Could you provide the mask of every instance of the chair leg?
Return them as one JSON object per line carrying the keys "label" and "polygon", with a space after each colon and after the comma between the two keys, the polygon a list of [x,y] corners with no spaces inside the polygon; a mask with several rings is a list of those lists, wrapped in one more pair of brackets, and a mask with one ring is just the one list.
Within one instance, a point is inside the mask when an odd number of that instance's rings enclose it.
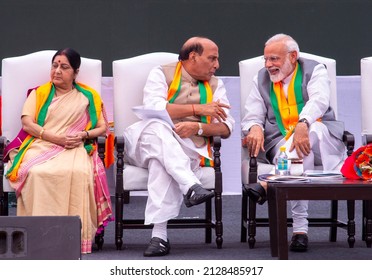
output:
{"label": "chair leg", "polygon": [[117,250],[121,250],[123,242],[122,240],[123,234],[123,208],[124,194],[122,193],[120,194],[116,193],[115,200],[115,211],[116,215],[115,220],[115,240],[116,248]]}
{"label": "chair leg", "polygon": [[330,234],[329,238],[330,242],[336,242],[337,240],[337,232],[338,214],[338,201],[336,200],[332,200],[331,203],[331,219],[332,223],[330,227]]}
{"label": "chair leg", "polygon": [[247,242],[247,221],[248,203],[248,195],[243,185],[242,190],[242,199],[241,218],[241,242]]}
{"label": "chair leg", "polygon": [[[209,199],[205,204],[205,219],[207,224],[211,224],[212,220],[212,199]],[[206,227],[205,230],[205,242],[207,243],[211,243],[212,241],[212,228],[210,227]]]}
{"label": "chair leg", "polygon": [[250,199],[249,200],[249,204],[248,223],[248,240],[249,248],[252,249],[254,248],[256,240],[255,238],[256,232],[256,203]]}
{"label": "chair leg", "polygon": [[215,207],[216,223],[215,228],[216,236],[216,240],[217,248],[220,249],[222,248],[223,238],[222,236],[223,234],[222,212],[222,197],[221,192],[216,192],[215,195]]}
{"label": "chair leg", "polygon": [[[115,136],[115,145],[117,153],[117,159],[116,166],[117,170],[116,173],[115,196],[115,242],[117,250],[121,250],[123,242],[122,240],[123,234],[123,218],[124,190],[123,186],[124,186],[123,178],[124,160],[124,136]],[[129,198],[129,193],[128,196]]]}
{"label": "chair leg", "polygon": [[125,204],[129,204],[130,202],[130,192],[128,191],[124,191],[123,203]]}
{"label": "chair leg", "polygon": [[2,196],[0,198],[0,216],[8,216],[9,214],[9,209],[8,193],[6,192],[2,192]]}

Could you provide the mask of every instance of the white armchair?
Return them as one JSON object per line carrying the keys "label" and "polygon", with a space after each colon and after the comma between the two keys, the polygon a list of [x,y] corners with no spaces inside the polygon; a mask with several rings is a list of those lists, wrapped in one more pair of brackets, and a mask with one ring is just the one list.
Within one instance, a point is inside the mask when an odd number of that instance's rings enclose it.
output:
{"label": "white armchair", "polygon": [[363,146],[372,142],[372,119],[370,113],[372,106],[372,100],[371,96],[372,92],[372,57],[366,57],[361,59],[361,114],[362,118],[361,121],[362,129],[361,127],[362,141]]}
{"label": "white armchair", "polygon": [[[113,62],[114,100],[114,122],[116,150],[117,154],[116,169],[115,223],[115,241],[117,249],[120,250],[122,246],[123,228],[149,228],[152,226],[144,225],[144,219],[123,219],[124,204],[129,203],[130,191],[147,191],[148,170],[143,168],[130,165],[124,162],[124,140],[123,136],[124,129],[139,120],[132,111],[132,106],[143,105],[143,91],[149,72],[153,67],[177,61],[179,55],[171,53],[157,52],[142,55],[126,59],[117,60]],[[188,218],[170,220],[168,224],[168,228],[205,228],[206,242],[210,244],[211,238],[212,228],[215,228],[217,248],[221,248],[222,244],[222,203],[221,199],[222,187],[222,174],[220,168],[219,152],[220,142],[215,138],[214,154],[215,168],[205,167],[208,171],[201,181],[204,188],[215,190],[216,221],[212,223],[212,204],[210,199],[205,204],[205,214],[204,218],[186,219]]]}
{"label": "white armchair", "polygon": [[[361,59],[360,65],[361,69],[361,123],[362,145],[366,145],[372,143],[372,119],[370,113],[372,106],[372,100],[371,96],[372,92],[372,57],[366,57]],[[362,239],[365,240],[365,236],[366,220],[365,221],[366,213],[365,215],[366,208],[366,204],[363,200],[363,219],[362,223],[363,231],[362,229],[363,234]]]}
{"label": "white armchair", "polygon": [[[21,113],[24,102],[27,96],[27,90],[48,82],[50,79],[49,73],[50,73],[52,58],[56,51],[52,50],[45,50],[17,57],[5,58],[2,61],[2,135],[0,139],[0,171],[2,175],[4,174],[3,156],[3,151],[8,142],[14,139],[17,135],[21,128]],[[82,58],[81,65],[77,80],[94,88],[99,92],[101,91],[102,63],[100,60],[86,58]],[[8,192],[13,192],[7,179],[3,175],[0,183],[0,216],[8,215]]]}
{"label": "white armchair", "polygon": [[[248,239],[249,247],[253,248],[255,244],[256,227],[268,227],[268,218],[263,218],[256,219],[256,203],[249,200],[244,185],[257,182],[257,175],[269,173],[273,170],[273,165],[264,163],[257,162],[256,158],[249,158],[246,148],[242,148],[242,158],[241,173],[243,190],[242,197],[241,237],[241,242],[247,242],[247,229],[248,231]],[[239,66],[241,90],[241,120],[244,116],[244,109],[245,103],[253,85],[253,78],[264,65],[263,57],[260,56],[238,62]],[[336,78],[336,61],[332,59],[302,52],[299,57],[315,60],[326,65],[331,84],[331,97],[330,104],[334,111],[337,119],[337,101]],[[323,219],[309,219],[309,225],[312,226],[318,225],[321,221],[325,226],[331,226],[330,239],[335,241],[337,236],[337,226],[335,227],[331,220],[337,221],[337,206],[338,201],[332,201],[331,218]],[[345,130],[344,135],[344,142],[347,148],[347,154],[350,155],[354,148],[354,136]],[[322,169],[322,166],[316,166],[315,169]]]}

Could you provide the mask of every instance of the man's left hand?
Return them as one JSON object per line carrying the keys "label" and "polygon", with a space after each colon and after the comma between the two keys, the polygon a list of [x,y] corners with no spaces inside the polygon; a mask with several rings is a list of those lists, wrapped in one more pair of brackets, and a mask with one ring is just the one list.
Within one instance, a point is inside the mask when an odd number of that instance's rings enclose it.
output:
{"label": "man's left hand", "polygon": [[196,135],[199,128],[198,123],[196,122],[178,122],[180,123],[176,123],[175,126],[174,131],[182,138],[187,138],[193,135]]}
{"label": "man's left hand", "polygon": [[306,123],[298,123],[296,126],[295,131],[293,137],[293,141],[289,151],[292,152],[295,148],[299,158],[302,158],[309,155],[311,149],[310,144],[308,128]]}

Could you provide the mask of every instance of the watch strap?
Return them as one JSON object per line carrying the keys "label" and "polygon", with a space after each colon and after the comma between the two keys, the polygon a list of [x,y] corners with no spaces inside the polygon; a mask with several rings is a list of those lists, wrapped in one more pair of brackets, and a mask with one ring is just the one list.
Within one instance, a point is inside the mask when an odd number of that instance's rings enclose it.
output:
{"label": "watch strap", "polygon": [[198,128],[198,133],[197,133],[199,136],[203,134],[203,131],[201,122],[198,122],[199,130]]}
{"label": "watch strap", "polygon": [[307,125],[308,129],[310,125],[307,119],[305,118],[300,119],[298,122],[301,123],[305,123]]}

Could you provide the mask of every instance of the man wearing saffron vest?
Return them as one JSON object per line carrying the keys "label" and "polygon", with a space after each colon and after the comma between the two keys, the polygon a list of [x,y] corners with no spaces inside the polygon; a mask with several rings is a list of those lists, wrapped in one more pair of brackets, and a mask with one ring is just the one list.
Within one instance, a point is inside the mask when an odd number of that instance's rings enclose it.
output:
{"label": "man wearing saffron vest", "polygon": [[[284,34],[277,34],[266,42],[264,50],[264,68],[260,70],[254,80],[253,87],[246,101],[245,108],[245,114],[241,124],[242,131],[244,135],[243,146],[247,146],[249,155],[257,158],[259,162],[274,163],[279,151],[280,146],[285,146],[289,158],[303,158],[304,164],[304,170],[313,170],[315,163],[320,162],[325,170],[340,170],[345,154],[345,147],[342,141],[342,135],[344,130],[343,123],[335,120],[334,112],[330,106],[330,82],[325,66],[315,61],[299,57],[299,46],[293,38]],[[290,251],[306,251],[308,247],[308,222],[307,217],[308,201],[291,201],[293,224],[293,234],[290,246]],[[256,184],[250,184],[247,190],[249,197],[256,202],[263,204],[266,199],[266,189],[267,185],[264,181]]]}
{"label": "man wearing saffron vest", "polygon": [[[182,202],[188,207],[203,203],[215,194],[203,188],[200,181],[203,171],[200,165],[207,166],[213,163],[207,158],[201,158],[195,147],[211,155],[210,150],[209,136],[219,135],[224,138],[230,137],[235,122],[228,111],[230,107],[223,82],[214,76],[215,72],[219,67],[219,55],[217,45],[212,41],[203,37],[193,37],[186,41],[179,52],[179,61],[171,64],[155,67],[149,74],[144,90],[144,107],[154,109],[166,109],[174,124],[174,128],[158,119],[142,120],[127,128],[124,133],[126,145],[125,156],[129,163],[148,169],[149,173],[148,186],[148,199],[145,212],[145,224],[153,224],[152,237],[150,243],[144,253],[145,257],[162,256],[168,254],[171,249],[167,235],[167,221],[178,216]],[[191,143],[195,148],[189,149],[183,141],[191,139]]]}

